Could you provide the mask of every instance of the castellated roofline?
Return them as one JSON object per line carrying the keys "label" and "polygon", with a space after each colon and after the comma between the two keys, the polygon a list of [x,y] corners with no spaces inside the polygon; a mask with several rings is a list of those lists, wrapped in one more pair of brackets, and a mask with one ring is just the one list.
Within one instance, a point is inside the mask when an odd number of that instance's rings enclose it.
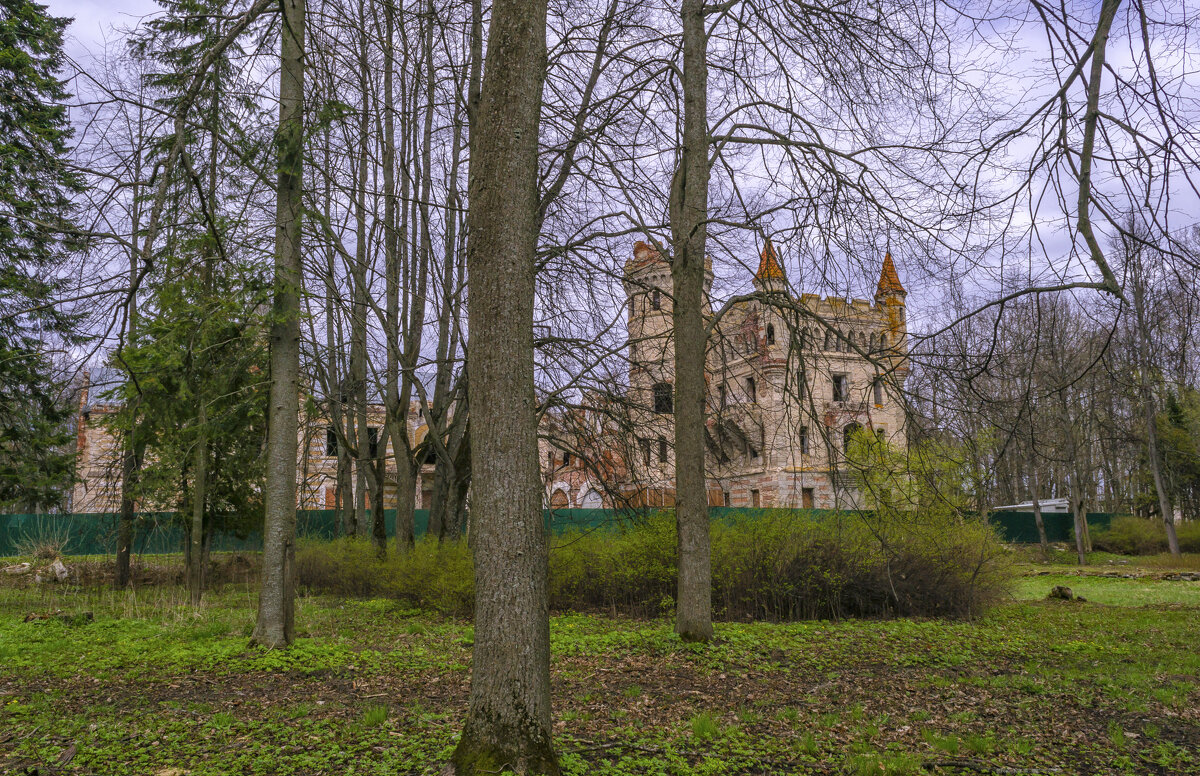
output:
{"label": "castellated roofline", "polygon": [[[642,240],[634,242],[633,254],[624,265],[624,273],[627,277],[648,269],[669,269],[670,265],[661,252],[652,245]],[[705,256],[705,272],[712,274],[712,261],[711,256]]]}

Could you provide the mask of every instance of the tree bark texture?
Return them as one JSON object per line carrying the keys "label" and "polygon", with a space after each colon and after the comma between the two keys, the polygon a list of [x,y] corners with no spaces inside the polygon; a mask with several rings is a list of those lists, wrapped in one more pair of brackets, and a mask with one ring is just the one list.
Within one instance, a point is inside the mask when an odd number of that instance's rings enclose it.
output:
{"label": "tree bark texture", "polygon": [[472,441],[473,507],[476,516],[472,536],[476,591],[475,638],[469,709],[462,736],[452,757],[451,770],[461,776],[513,770],[519,773],[559,774],[551,737],[547,571],[548,562],[537,451],[537,409],[534,389],[533,330],[539,118],[546,59],[546,0],[498,0],[492,7],[488,53],[470,175],[467,258],[471,289],[468,305],[470,348],[469,381],[477,434]]}
{"label": "tree bark texture", "polygon": [[299,395],[299,299],[301,288],[301,243],[305,0],[281,0],[282,16],[279,129],[276,139],[278,164],[274,292],[270,342],[271,376],[267,456],[262,584],[253,642],[268,647],[287,647],[294,638],[294,566]]}
{"label": "tree bark texture", "polygon": [[198,426],[200,431],[193,454],[193,491],[188,570],[190,599],[192,607],[199,606],[203,594],[204,578],[204,561],[203,554],[205,508],[207,497],[208,463],[208,442],[206,430],[207,418],[207,410],[205,402],[201,398],[198,409]]}
{"label": "tree bark texture", "polygon": [[708,641],[713,635],[711,608],[711,553],[705,472],[705,364],[706,338],[703,314],[709,171],[708,160],[706,38],[702,0],[685,0],[682,4],[684,121],[682,150],[671,193],[672,261],[675,395],[674,404],[676,468],[676,516],[678,539],[678,575],[676,609],[676,632],[686,641]]}

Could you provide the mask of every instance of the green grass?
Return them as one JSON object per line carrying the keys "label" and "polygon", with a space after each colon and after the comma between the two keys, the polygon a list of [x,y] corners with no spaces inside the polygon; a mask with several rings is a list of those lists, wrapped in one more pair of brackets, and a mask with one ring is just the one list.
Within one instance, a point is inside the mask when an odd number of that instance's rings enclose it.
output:
{"label": "green grass", "polygon": [[[573,614],[553,618],[551,642],[557,743],[565,773],[574,775],[823,773],[952,774],[937,763],[963,757],[1030,772],[1193,773],[1200,769],[1200,655],[1194,645],[1200,606],[1197,583],[1055,575],[1022,577],[1015,600],[972,622],[917,620],[718,624],[712,646],[683,645],[674,635],[671,622]],[[252,590],[228,586],[194,611],[179,588],[153,588],[133,593],[59,588],[0,591],[0,772],[108,773],[269,774],[436,774],[455,744],[466,707],[474,632],[467,621],[415,611],[391,601],[306,597],[297,602],[298,641],[289,651],[248,648],[256,601]],[[1053,584],[1066,584],[1096,603],[1074,604],[1041,600]],[[28,613],[93,611],[95,621],[23,620]],[[76,754],[60,768],[58,760],[73,745]]]}
{"label": "green grass", "polygon": [[1149,582],[1139,579],[1110,578],[1099,576],[1083,576],[1056,574],[1019,577],[1012,592],[1017,600],[1031,601],[1044,599],[1054,585],[1068,586],[1076,595],[1085,597],[1090,603],[1127,607],[1177,605],[1200,607],[1200,582],[1175,581]]}

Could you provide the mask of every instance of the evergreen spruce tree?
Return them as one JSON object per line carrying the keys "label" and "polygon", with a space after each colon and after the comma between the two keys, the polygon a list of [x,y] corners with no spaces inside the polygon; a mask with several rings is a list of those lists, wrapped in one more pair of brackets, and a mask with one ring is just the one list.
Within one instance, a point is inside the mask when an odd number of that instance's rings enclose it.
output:
{"label": "evergreen spruce tree", "polygon": [[26,0],[0,0],[0,511],[41,511],[59,506],[64,499],[72,478],[71,409],[61,398],[63,385],[54,378],[50,349],[74,342],[73,318],[52,303],[61,286],[56,273],[68,256],[81,247],[72,220],[72,197],[83,185],[67,163],[67,143],[72,133],[65,104],[68,95],[61,79],[63,32],[70,20],[49,15],[45,6]]}

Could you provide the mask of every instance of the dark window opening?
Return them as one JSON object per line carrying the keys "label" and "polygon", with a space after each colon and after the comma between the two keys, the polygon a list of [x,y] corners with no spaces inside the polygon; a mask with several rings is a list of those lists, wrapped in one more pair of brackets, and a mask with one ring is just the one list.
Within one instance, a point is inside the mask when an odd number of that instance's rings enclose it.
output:
{"label": "dark window opening", "polygon": [[368,427],[367,430],[369,458],[378,458],[379,427]]}
{"label": "dark window opening", "polygon": [[800,427],[799,438],[799,445],[801,454],[807,455],[809,452],[809,434],[808,427]]}
{"label": "dark window opening", "polygon": [[719,400],[719,408],[724,409],[727,405],[727,387],[723,384],[718,388]]}
{"label": "dark window opening", "polygon": [[844,375],[833,375],[832,382],[832,400],[835,402],[843,402],[847,401],[847,377]]}
{"label": "dark window opening", "polygon": [[661,294],[659,289],[653,289],[651,296],[651,306],[653,310],[661,310]]}
{"label": "dark window opening", "polygon": [[750,403],[756,403],[757,399],[756,392],[756,383],[753,377],[748,377],[746,380],[746,388],[747,398]]}
{"label": "dark window opening", "polygon": [[766,328],[766,345],[775,345],[775,330],[773,324],[768,324]]}
{"label": "dark window opening", "polygon": [[750,460],[756,460],[759,456],[759,452],[754,446],[749,446],[747,451],[747,455]]}
{"label": "dark window opening", "polygon": [[723,491],[723,502],[725,507],[729,507],[732,506],[731,495],[729,491]]}
{"label": "dark window opening", "polygon": [[884,398],[882,380],[876,379],[873,384],[874,402],[877,405],[882,405],[884,402]]}
{"label": "dark window opening", "polygon": [[326,457],[334,457],[338,455],[338,441],[336,431],[332,428],[328,428],[326,436]]}
{"label": "dark window opening", "polygon": [[636,313],[636,302],[635,297],[631,296],[629,300],[629,313],[632,318]]}
{"label": "dark window opening", "polygon": [[556,455],[554,450],[550,450],[548,454],[548,464],[551,469],[555,468],[556,462]]}
{"label": "dark window opening", "polygon": [[751,498],[751,507],[757,508],[761,506],[760,491],[756,489],[752,489],[750,492]]}
{"label": "dark window opening", "polygon": [[569,466],[571,462],[571,454],[568,452],[564,452],[562,458],[563,466]]}
{"label": "dark window opening", "polygon": [[825,334],[824,350],[831,351],[835,349],[835,341],[833,332],[827,330]]}
{"label": "dark window opening", "polygon": [[668,414],[673,412],[673,388],[672,384],[663,382],[653,385],[653,404],[654,412],[662,414]]}
{"label": "dark window opening", "polygon": [[651,440],[644,438],[639,440],[643,459],[644,465],[648,467],[651,465]]}
{"label": "dark window opening", "polygon": [[668,444],[666,439],[660,437],[658,440],[658,457],[660,463],[667,463],[668,459]]}

